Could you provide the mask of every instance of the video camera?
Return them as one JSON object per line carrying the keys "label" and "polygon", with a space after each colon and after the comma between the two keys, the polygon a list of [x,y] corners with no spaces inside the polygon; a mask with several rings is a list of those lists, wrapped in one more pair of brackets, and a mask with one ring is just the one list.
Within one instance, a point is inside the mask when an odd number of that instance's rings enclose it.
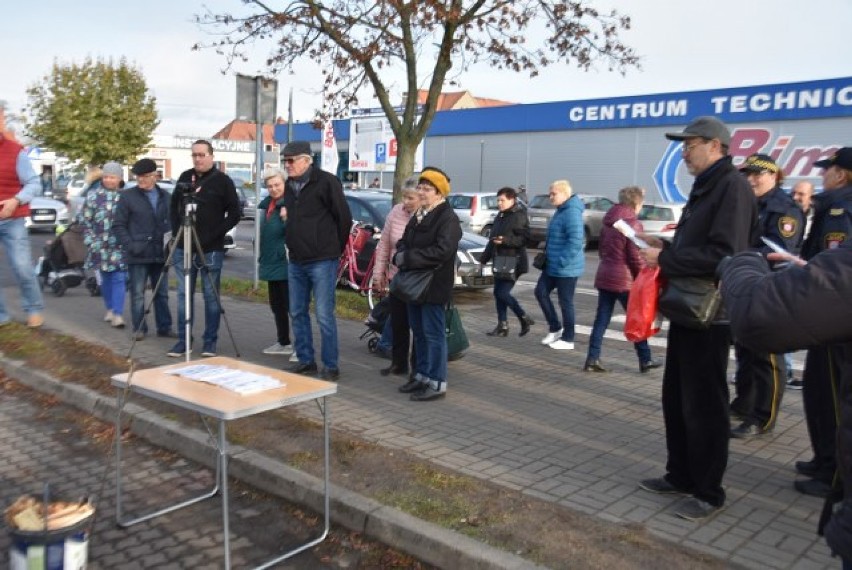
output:
{"label": "video camera", "polygon": [[177,182],[175,186],[175,191],[187,195],[194,193],[193,185],[189,182]]}

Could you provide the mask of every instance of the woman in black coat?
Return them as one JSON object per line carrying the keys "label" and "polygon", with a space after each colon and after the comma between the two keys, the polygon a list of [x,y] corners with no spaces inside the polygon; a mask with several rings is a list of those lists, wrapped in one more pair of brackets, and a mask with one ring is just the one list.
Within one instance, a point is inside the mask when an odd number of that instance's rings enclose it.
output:
{"label": "woman in black coat", "polygon": [[413,270],[432,270],[433,276],[422,304],[408,304],[409,323],[413,334],[416,358],[415,372],[410,381],[398,389],[404,393],[411,393],[411,400],[425,401],[443,398],[446,392],[447,360],[447,350],[445,326],[445,305],[450,301],[455,278],[455,263],[458,247],[462,234],[460,223],[450,204],[445,199],[450,190],[449,178],[441,171],[427,166],[423,171],[418,181],[417,189],[423,203],[411,218],[398,245],[393,261],[402,273]]}
{"label": "woman in black coat", "polygon": [[[517,316],[521,325],[520,337],[526,335],[534,321],[529,317],[511,292],[517,279],[528,270],[528,261],[525,245],[529,235],[529,222],[525,208],[517,203],[517,192],[512,187],[503,187],[497,193],[497,204],[500,211],[495,218],[489,240],[481,259],[483,265],[495,258],[494,286],[493,291],[498,319],[498,323],[494,330],[485,334],[489,336],[507,336],[508,332],[508,308]],[[511,267],[511,272],[500,274],[496,272],[502,264],[495,263],[501,261],[508,261],[507,268]]]}

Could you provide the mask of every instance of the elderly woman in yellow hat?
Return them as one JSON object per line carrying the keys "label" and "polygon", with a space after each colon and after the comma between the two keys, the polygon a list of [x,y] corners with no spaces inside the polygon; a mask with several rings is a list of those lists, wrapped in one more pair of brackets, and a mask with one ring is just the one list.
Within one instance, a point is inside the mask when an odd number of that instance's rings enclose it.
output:
{"label": "elderly woman in yellow hat", "polygon": [[413,333],[416,358],[416,366],[409,382],[399,388],[401,392],[411,394],[410,398],[415,401],[428,401],[445,397],[447,382],[447,349],[445,327],[445,305],[450,301],[455,277],[455,262],[459,242],[462,236],[460,222],[446,198],[450,191],[450,180],[445,173],[435,167],[426,167],[418,179],[417,189],[421,199],[421,205],[412,216],[405,229],[392,261],[401,272],[430,270],[433,277],[420,301],[408,304],[409,323]]}

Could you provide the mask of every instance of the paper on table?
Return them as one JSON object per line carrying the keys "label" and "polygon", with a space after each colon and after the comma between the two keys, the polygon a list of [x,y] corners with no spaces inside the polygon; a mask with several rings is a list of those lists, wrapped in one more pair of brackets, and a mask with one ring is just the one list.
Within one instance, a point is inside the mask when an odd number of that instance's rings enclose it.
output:
{"label": "paper on table", "polygon": [[637,235],[634,229],[622,219],[618,219],[612,226],[635,244],[635,245],[641,249],[647,249],[650,245],[639,237]]}
{"label": "paper on table", "polygon": [[191,365],[167,371],[168,374],[177,375],[193,380],[206,382],[242,394],[249,394],[285,386],[285,384],[276,379],[266,376],[222,366],[208,365]]}

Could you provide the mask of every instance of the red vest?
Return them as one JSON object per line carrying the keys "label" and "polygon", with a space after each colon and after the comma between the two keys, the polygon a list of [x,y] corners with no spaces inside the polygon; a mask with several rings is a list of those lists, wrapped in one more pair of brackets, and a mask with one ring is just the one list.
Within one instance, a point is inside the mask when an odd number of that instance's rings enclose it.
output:
{"label": "red vest", "polygon": [[[14,141],[9,140],[0,135],[0,200],[6,200],[15,197],[22,188],[22,185],[18,177],[16,165],[18,156],[23,149],[21,145]],[[18,218],[28,216],[30,212],[30,208],[28,204],[21,204],[15,211],[12,217]]]}

